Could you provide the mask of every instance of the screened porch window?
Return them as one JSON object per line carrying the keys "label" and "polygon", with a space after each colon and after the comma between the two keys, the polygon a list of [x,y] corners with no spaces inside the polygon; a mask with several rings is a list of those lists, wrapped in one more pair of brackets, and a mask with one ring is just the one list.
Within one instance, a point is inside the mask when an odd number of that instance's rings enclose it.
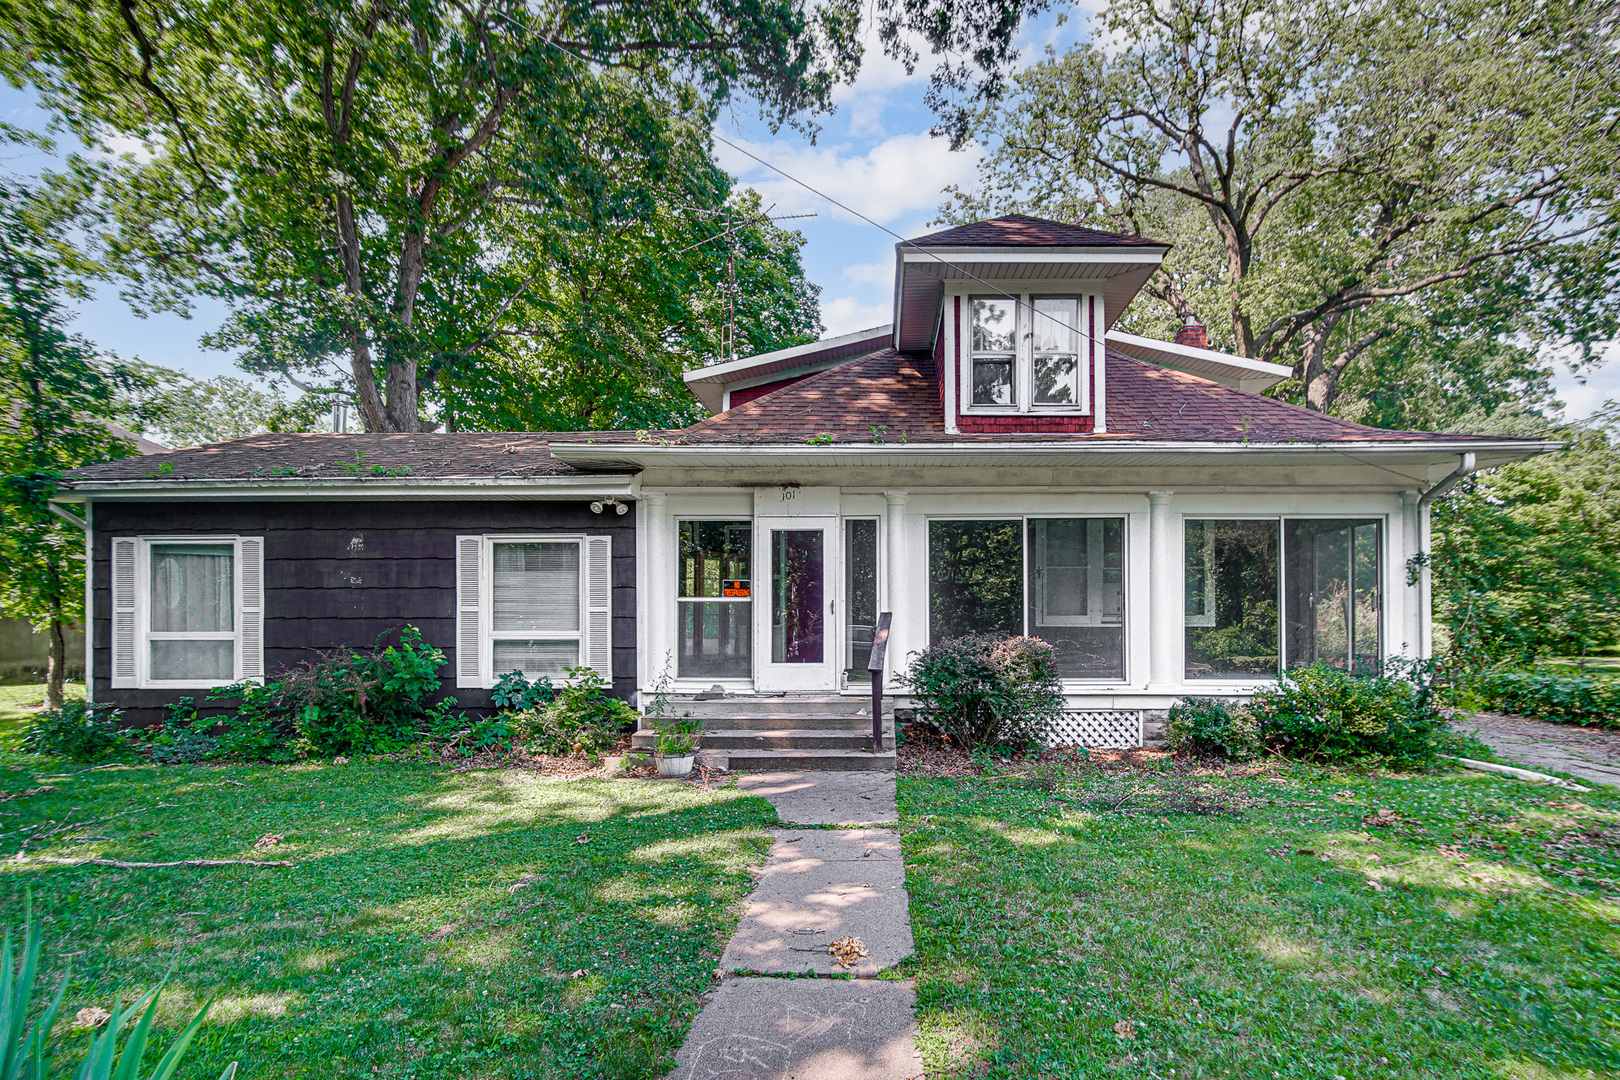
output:
{"label": "screened porch window", "polygon": [[1381,523],[1374,519],[1269,519],[1261,520],[1186,520],[1185,525],[1185,677],[1189,679],[1249,679],[1270,677],[1287,668],[1320,663],[1345,671],[1376,671],[1381,661]]}
{"label": "screened porch window", "polygon": [[579,541],[494,542],[492,546],[491,643],[495,676],[519,671],[528,679],[563,676],[570,668],[581,666],[582,587],[580,542]]}
{"label": "screened porch window", "polygon": [[878,613],[878,523],[876,519],[852,518],[844,522],[844,563],[845,585],[844,607],[846,652],[844,669],[847,682],[871,682],[868,667]]}
{"label": "screened porch window", "polygon": [[1056,649],[1060,676],[1072,680],[1121,680],[1125,678],[1125,627],[1124,518],[1018,518],[1003,520],[934,520],[929,523],[930,642],[934,644],[971,634],[1011,637],[1027,634],[1047,642]]}
{"label": "screened porch window", "polygon": [[751,568],[753,527],[751,521],[682,521],[679,526],[678,635],[677,676],[682,677],[729,678],[746,679],[752,675],[753,591]]}
{"label": "screened porch window", "polygon": [[237,640],[235,610],[235,544],[227,543],[154,542],[148,546],[149,572],[147,646],[147,676],[151,681],[196,684],[228,683],[234,680],[237,668]]}

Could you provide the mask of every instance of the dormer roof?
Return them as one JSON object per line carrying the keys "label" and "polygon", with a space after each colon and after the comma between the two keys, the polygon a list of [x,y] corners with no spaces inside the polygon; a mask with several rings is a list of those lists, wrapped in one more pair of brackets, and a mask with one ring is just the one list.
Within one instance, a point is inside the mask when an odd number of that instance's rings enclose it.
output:
{"label": "dormer roof", "polygon": [[1104,301],[1105,328],[1111,326],[1152,275],[1170,247],[1145,238],[1105,232],[1071,224],[1022,215],[1009,215],[937,232],[896,244],[895,328],[894,347],[903,351],[930,349],[939,323],[940,304],[946,281],[985,282],[988,289],[1007,288],[1023,281],[1100,283]]}

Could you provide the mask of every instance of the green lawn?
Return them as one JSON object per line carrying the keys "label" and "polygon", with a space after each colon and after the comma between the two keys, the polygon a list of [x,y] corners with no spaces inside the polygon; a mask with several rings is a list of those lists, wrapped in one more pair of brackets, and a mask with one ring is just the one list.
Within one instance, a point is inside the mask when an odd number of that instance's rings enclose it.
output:
{"label": "green lawn", "polygon": [[[13,750],[21,737],[22,731],[28,720],[42,707],[45,687],[41,684],[27,685],[0,685],[0,751]],[[65,686],[65,694],[70,699],[82,699],[84,695],[84,683],[70,683]]]}
{"label": "green lawn", "polygon": [[[70,957],[73,974],[63,1014],[144,991],[172,970],[165,1008],[171,1028],[209,996],[217,1003],[184,1075],[213,1078],[229,1059],[242,1060],[242,1077],[654,1077],[670,1065],[752,881],[746,867],[767,849],[762,826],[776,819],[770,804],[735,792],[645,781],[555,781],[516,771],[455,773],[430,765],[380,763],[279,767],[127,767],[49,777],[36,767],[0,773],[0,796],[48,783],[57,789],[0,803],[0,856],[11,857],[30,835],[27,853],[158,861],[191,857],[291,859],[296,867],[150,870],[3,864],[0,898],[8,924],[19,926],[27,890],[44,922],[52,988]],[[254,841],[272,832],[285,840],[256,853]]]}
{"label": "green lawn", "polygon": [[[1061,780],[901,778],[900,805],[917,954],[908,967],[918,986],[922,1049],[931,1077],[1323,1077],[1464,1077],[1569,1080],[1620,1072],[1620,794],[1571,794],[1475,773],[1370,778],[1302,770],[1203,780],[1206,789],[1249,801],[1234,818],[1172,812],[1147,779],[1082,774]],[[1379,810],[1395,814],[1394,824],[1364,825]]]}

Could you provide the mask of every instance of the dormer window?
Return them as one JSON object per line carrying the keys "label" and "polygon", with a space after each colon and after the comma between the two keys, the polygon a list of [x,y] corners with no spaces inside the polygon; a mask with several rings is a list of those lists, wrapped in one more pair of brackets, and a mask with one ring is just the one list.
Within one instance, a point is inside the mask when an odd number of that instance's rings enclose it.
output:
{"label": "dormer window", "polygon": [[1083,299],[1075,296],[1032,296],[1027,293],[1014,299],[1006,297],[974,297],[971,301],[972,317],[968,407],[970,411],[1019,412],[1086,412],[1089,406],[1085,351],[1082,347],[1081,318]]}

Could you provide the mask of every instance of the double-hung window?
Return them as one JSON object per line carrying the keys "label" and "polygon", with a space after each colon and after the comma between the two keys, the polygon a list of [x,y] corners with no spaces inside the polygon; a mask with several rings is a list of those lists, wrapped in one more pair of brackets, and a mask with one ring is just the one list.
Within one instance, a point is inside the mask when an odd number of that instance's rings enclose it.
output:
{"label": "double-hung window", "polygon": [[591,667],[611,681],[611,536],[550,535],[490,536],[459,536],[457,551],[458,596],[457,657],[458,687],[487,687],[513,671],[531,679],[563,680],[571,668]]}
{"label": "double-hung window", "polygon": [[217,537],[121,537],[112,539],[112,682],[115,687],[205,689],[263,676],[263,540],[256,537],[221,536]]}
{"label": "double-hung window", "polygon": [[969,410],[999,412],[1088,411],[1091,342],[1087,332],[1095,297],[1021,295],[1014,297],[976,297],[971,300],[971,317],[967,403]]}

